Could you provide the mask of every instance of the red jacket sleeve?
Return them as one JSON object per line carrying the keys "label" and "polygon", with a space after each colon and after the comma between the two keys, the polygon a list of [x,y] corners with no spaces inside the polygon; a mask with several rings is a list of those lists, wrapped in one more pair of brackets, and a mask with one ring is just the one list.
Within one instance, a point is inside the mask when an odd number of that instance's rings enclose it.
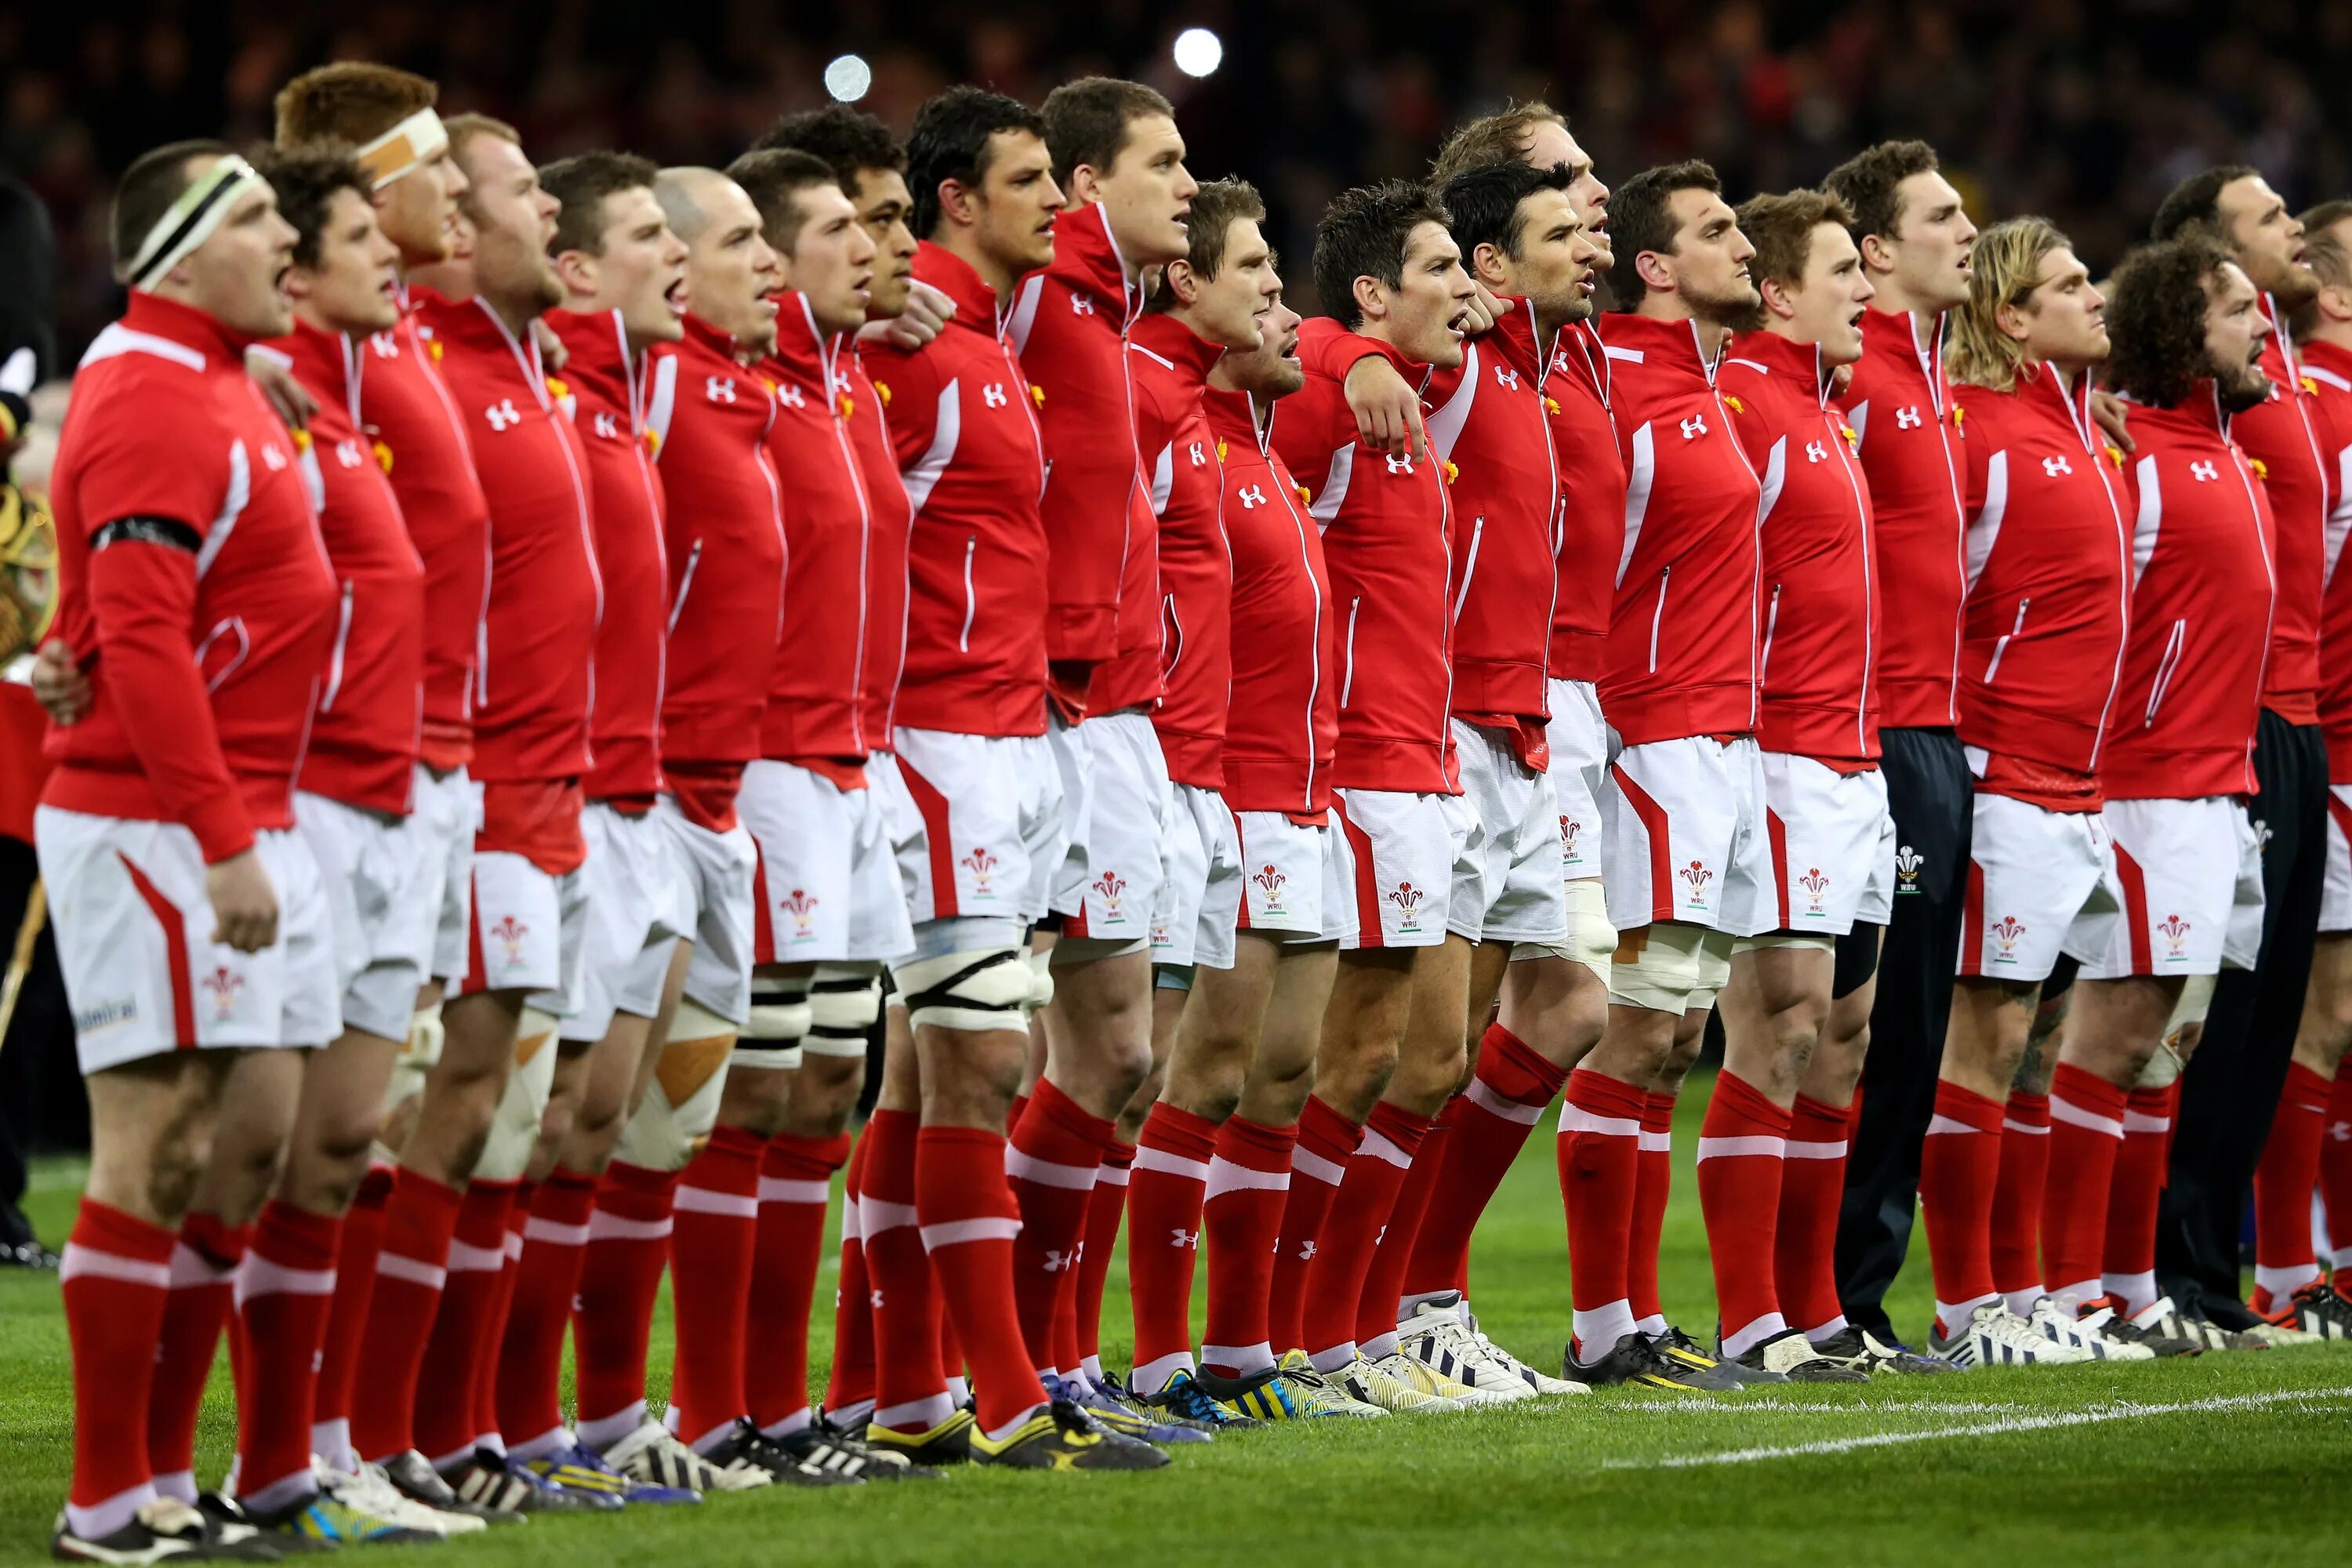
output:
{"label": "red jacket sleeve", "polygon": [[860,351],[865,368],[886,408],[886,424],[897,464],[902,471],[929,449],[937,433],[939,386],[932,355],[923,351],[909,354],[887,348],[869,347]]}

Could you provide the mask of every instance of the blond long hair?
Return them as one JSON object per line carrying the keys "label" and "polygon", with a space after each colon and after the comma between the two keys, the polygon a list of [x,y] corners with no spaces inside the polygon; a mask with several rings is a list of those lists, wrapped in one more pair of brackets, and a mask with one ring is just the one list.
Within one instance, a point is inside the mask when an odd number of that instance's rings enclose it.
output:
{"label": "blond long hair", "polygon": [[1996,223],[1979,233],[1971,251],[1971,279],[1968,301],[1952,315],[1952,331],[1946,355],[1947,373],[1951,382],[2007,392],[2014,388],[2017,373],[2025,357],[2024,345],[2000,330],[1996,315],[2002,305],[2023,306],[2037,284],[2043,261],[2054,250],[2072,247],[2070,239],[2045,217],[2027,216]]}

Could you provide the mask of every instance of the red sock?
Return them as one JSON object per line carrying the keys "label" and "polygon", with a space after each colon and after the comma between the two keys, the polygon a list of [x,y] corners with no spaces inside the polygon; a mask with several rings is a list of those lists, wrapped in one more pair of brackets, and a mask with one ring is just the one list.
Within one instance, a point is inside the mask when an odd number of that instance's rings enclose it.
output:
{"label": "red sock", "polygon": [[758,1185],[759,1207],[750,1300],[760,1307],[746,1316],[745,1392],[752,1419],[776,1436],[805,1424],[810,1413],[808,1342],[815,1282],[823,1254],[832,1173],[846,1163],[852,1142],[845,1134],[822,1140],[779,1132],[765,1146]]}
{"label": "red sock", "polygon": [[1041,1081],[1011,1134],[1005,1168],[1010,1188],[1019,1206],[1022,1226],[1013,1242],[1014,1283],[1020,1321],[1034,1369],[1056,1369],[1054,1323],[1064,1279],[1074,1273],[1087,1225],[1089,1204],[1105,1145],[1114,1140],[1111,1121],[1091,1115],[1049,1081]]}
{"label": "red sock", "polygon": [[1638,1321],[1664,1321],[1658,1279],[1658,1267],[1664,1216],[1670,1201],[1672,1179],[1671,1138],[1677,1091],[1651,1090],[1646,1095],[1632,1225],[1628,1238],[1627,1272],[1630,1304]]}
{"label": "red sock", "polygon": [[58,1275],[71,1350],[74,1398],[74,1453],[69,1513],[76,1532],[88,1539],[108,1534],[128,1523],[150,1484],[148,1418],[175,1245],[173,1233],[86,1197],[82,1199]]}
{"label": "red sock", "polygon": [[1989,1234],[2002,1152],[2003,1104],[1948,1080],[1939,1080],[1931,1121],[1923,1144],[1920,1190],[1921,1215],[1927,1228],[1938,1321],[1948,1336],[1965,1325],[1966,1310],[1996,1294]]}
{"label": "red sock", "polygon": [[2042,1295],[2041,1226],[2050,1147],[2050,1097],[2012,1089],[2004,1110],[1997,1181],[1990,1216],[1989,1248],[1993,1289],[2018,1305]]}
{"label": "red sock", "polygon": [[671,1245],[676,1342],[671,1402],[679,1411],[679,1436],[690,1445],[720,1435],[749,1410],[744,1387],[744,1345],[759,1205],[757,1195],[762,1141],[742,1129],[719,1127],[686,1170],[676,1194]]}
{"label": "red sock", "polygon": [[233,1278],[249,1243],[249,1227],[226,1226],[215,1216],[192,1212],[184,1218],[171,1261],[171,1282],[150,1394],[148,1467],[163,1490],[184,1498],[193,1489],[193,1480],[180,1481],[193,1473],[195,1426],[204,1392],[224,1331],[233,1311]]}
{"label": "red sock", "polygon": [[2352,1073],[2339,1066],[2326,1112],[2326,1124],[2319,1164],[2319,1186],[2326,1206],[2334,1256],[2334,1284],[2339,1291],[2352,1297]]}
{"label": "red sock", "polygon": [[940,1295],[971,1372],[978,1425],[983,1432],[1001,1433],[1045,1401],[1022,1331],[1013,1292],[1013,1237],[1023,1224],[1005,1176],[1005,1140],[983,1129],[926,1126],[919,1133],[915,1198],[921,1232]]}
{"label": "red sock", "polygon": [[563,1426],[560,1388],[565,1337],[582,1280],[598,1187],[596,1177],[558,1168],[536,1191],[522,1226],[523,1250],[517,1263],[493,1381],[499,1429],[510,1445],[530,1457]]}
{"label": "red sock", "polygon": [[1218,1136],[1217,1125],[1206,1119],[1162,1100],[1153,1105],[1139,1133],[1128,1199],[1132,1214],[1129,1267],[1134,1323],[1133,1384],[1147,1392],[1156,1392],[1176,1370],[1188,1370],[1193,1365],[1190,1315],[1194,1275],[1203,1231],[1202,1211]]}
{"label": "red sock", "polygon": [[929,1430],[952,1414],[939,1358],[939,1299],[922,1240],[917,1206],[919,1118],[913,1110],[876,1110],[866,1131],[867,1150],[861,1183],[860,1231],[871,1290],[876,1372],[874,1419],[886,1426],[913,1434]]}
{"label": "red sock", "polygon": [[2178,1079],[2163,1088],[2134,1088],[2127,1096],[2124,1137],[2111,1181],[2101,1257],[2101,1287],[2121,1316],[2147,1310],[2159,1298],[2155,1280],[2158,1212],[2179,1097]]}
{"label": "red sock", "polygon": [[[2311,1195],[2320,1177],[2332,1089],[2330,1082],[2300,1062],[2290,1062],[2279,1103],[2253,1177],[2257,1279],[2257,1310],[2273,1310],[2284,1303],[2279,1299],[2319,1274],[2312,1246]],[[2352,1213],[2328,1205],[2331,1243],[2339,1230],[2347,1233],[2338,1249],[2352,1248]]]}
{"label": "red sock", "polygon": [[1776,1226],[1791,1115],[1740,1077],[1726,1070],[1717,1076],[1705,1113],[1696,1154],[1696,1173],[1717,1290],[1721,1337],[1726,1354],[1738,1355],[1788,1327],[1775,1289]]}
{"label": "red sock", "polygon": [[1230,1377],[1276,1364],[1268,1327],[1269,1294],[1291,1178],[1292,1154],[1298,1137],[1298,1126],[1270,1127],[1234,1116],[1218,1128],[1204,1199],[1202,1226],[1207,1240],[1207,1300],[1202,1364],[1208,1371]]}
{"label": "red sock", "polygon": [[393,1186],[393,1167],[371,1167],[341,1223],[334,1267],[336,1278],[313,1394],[312,1448],[334,1467],[347,1471],[356,1468],[356,1454],[351,1436],[351,1401],[384,1228],[385,1205]]}
{"label": "red sock", "polygon": [[432,1374],[419,1382],[415,1431],[419,1449],[438,1467],[453,1463],[472,1451],[485,1429],[481,1392],[486,1382],[494,1390],[494,1378],[483,1377],[483,1363],[488,1359],[494,1375],[496,1342],[488,1338],[498,1319],[507,1260],[508,1222],[514,1209],[518,1183],[475,1181],[466,1189],[448,1257],[448,1276],[428,1343],[426,1362]]}
{"label": "red sock", "polygon": [[365,1398],[354,1394],[351,1410],[353,1447],[362,1458],[380,1463],[415,1447],[414,1415],[421,1370],[445,1286],[450,1247],[463,1197],[457,1190],[404,1168],[395,1173],[385,1206],[383,1239],[362,1335],[370,1371]]}
{"label": "red sock", "polygon": [[1349,1162],[1362,1139],[1362,1130],[1312,1095],[1303,1108],[1294,1148],[1291,1184],[1286,1194],[1268,1290],[1268,1334],[1276,1355],[1306,1346],[1304,1320],[1307,1279],[1324,1243],[1331,1209]]}
{"label": "red sock", "polygon": [[1055,1334],[1056,1359],[1061,1362],[1075,1351],[1078,1363],[1091,1372],[1099,1371],[1099,1321],[1105,1288],[1124,1214],[1135,1149],[1114,1136],[1105,1142],[1097,1183],[1089,1199],[1085,1238],[1076,1280],[1066,1288],[1063,1311],[1069,1313],[1066,1319],[1057,1317]]}
{"label": "red sock", "polygon": [[824,1400],[826,1410],[838,1413],[861,1405],[869,1408],[876,1396],[876,1346],[870,1281],[864,1249],[859,1208],[864,1189],[863,1177],[871,1134],[858,1137],[845,1170],[837,1284],[835,1295],[834,1352]]}
{"label": "red sock", "polygon": [[1647,1102],[1646,1091],[1591,1069],[1580,1068],[1570,1075],[1556,1154],[1568,1237],[1576,1349],[1586,1361],[1597,1361],[1635,1328],[1627,1277],[1631,1231],[1637,1188],[1641,1127]]}
{"label": "red sock", "polygon": [[1542,1057],[1498,1022],[1489,1026],[1480,1042],[1477,1070],[1469,1088],[1448,1106],[1444,1123],[1462,1131],[1444,1139],[1431,1208],[1444,1219],[1439,1225],[1423,1225],[1402,1285],[1406,1297],[1467,1289],[1468,1250],[1475,1227],[1543,1112],[1567,1082],[1568,1072]]}
{"label": "red sock", "polygon": [[[297,1493],[310,1489],[315,1379],[335,1291],[340,1220],[272,1200],[261,1211],[235,1289],[244,1349],[237,1396],[239,1419],[237,1471],[240,1495],[250,1499],[290,1480],[299,1480]],[[269,1497],[265,1503],[276,1507],[292,1498]]]}
{"label": "red sock", "polygon": [[496,1440],[490,1445],[503,1449],[504,1438],[499,1410],[499,1367],[518,1284],[526,1236],[539,1184],[526,1181],[518,1184],[508,1206],[504,1255],[499,1270],[488,1310],[480,1327],[474,1369],[473,1409],[478,1447],[485,1437]]}
{"label": "red sock", "polygon": [[2052,1097],[2053,1131],[2043,1211],[2044,1283],[2053,1293],[2074,1292],[2087,1300],[2103,1294],[2101,1259],[2112,1179],[2124,1140],[2127,1092],[2072,1064],[2061,1062],[2053,1076]]}
{"label": "red sock", "polygon": [[[651,1324],[673,1227],[673,1200],[681,1174],[614,1161],[600,1179],[589,1220],[572,1326],[579,1416],[583,1426],[643,1413]],[[598,1433],[603,1445],[625,1432]]]}
{"label": "red sock", "polygon": [[[964,1363],[961,1344],[956,1336],[953,1321],[942,1306],[939,1315],[940,1328],[938,1353],[943,1376],[952,1384],[954,1380],[964,1375]],[[936,1293],[936,1276],[934,1276],[934,1288]]]}
{"label": "red sock", "polygon": [[1376,1103],[1363,1131],[1362,1142],[1349,1161],[1306,1282],[1302,1321],[1307,1348],[1323,1371],[1335,1352],[1359,1342],[1356,1337],[1360,1308],[1381,1229],[1387,1225],[1417,1152],[1433,1122],[1384,1100]]}
{"label": "red sock", "polygon": [[1783,1315],[1792,1325],[1810,1331],[1835,1328],[1843,1320],[1834,1265],[1834,1245],[1853,1108],[1835,1106],[1800,1094],[1791,1113],[1776,1225],[1773,1268],[1776,1291]]}
{"label": "red sock", "polygon": [[[1360,1346],[1378,1342],[1382,1354],[1389,1348],[1383,1337],[1395,1333],[1404,1314],[1403,1283],[1415,1251],[1445,1156],[1450,1125],[1443,1113],[1427,1129],[1384,1225],[1377,1231],[1374,1251],[1358,1302],[1356,1337]],[[1445,1110],[1464,1101],[1456,1095]]]}

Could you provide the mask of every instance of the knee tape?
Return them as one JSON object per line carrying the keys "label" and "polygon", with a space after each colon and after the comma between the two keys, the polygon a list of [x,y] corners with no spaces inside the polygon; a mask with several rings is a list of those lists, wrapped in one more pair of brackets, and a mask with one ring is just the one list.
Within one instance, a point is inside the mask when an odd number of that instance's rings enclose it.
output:
{"label": "knee tape", "polygon": [[614,1151],[616,1160],[663,1173],[684,1169],[707,1141],[715,1125],[729,1065],[728,1045],[736,1032],[731,1022],[690,1001],[680,1001],[670,1035],[642,1101],[631,1114]]}
{"label": "knee tape", "polygon": [[2188,976],[2181,994],[2167,1022],[2163,1037],[2137,1080],[2135,1087],[2152,1089],[2167,1088],[2179,1079],[2185,1066],[2179,1047],[2184,1033],[2200,1027],[2209,1011],[2218,976],[2210,974]]}
{"label": "knee tape", "polygon": [[1154,989],[1184,993],[1192,990],[1195,966],[1189,964],[1154,963]]}
{"label": "knee tape", "polygon": [[910,960],[894,967],[894,977],[908,1006],[910,1025],[968,1032],[1024,1031],[1037,985],[1028,954],[1016,946]]}
{"label": "knee tape", "polygon": [[1056,993],[1052,973],[1052,950],[1032,950],[1026,951],[1023,957],[1029,973],[1029,989],[1025,1006],[1032,1012],[1042,1010],[1052,1003]]}
{"label": "knee tape", "polygon": [[809,997],[812,977],[803,975],[770,979],[753,978],[748,1021],[733,1054],[735,1063],[742,1068],[792,1070],[802,1065],[803,1041],[813,1025],[813,1009]]}
{"label": "knee tape", "polygon": [[809,986],[810,1025],[803,1047],[810,1054],[862,1058],[866,1055],[866,1037],[880,1015],[884,982],[878,966],[865,964],[820,964]]}
{"label": "knee tape", "polygon": [[528,1005],[523,1009],[517,1037],[516,1059],[473,1176],[488,1181],[518,1181],[524,1175],[538,1139],[541,1116],[548,1101],[557,1058],[557,1019]]}
{"label": "knee tape", "polygon": [[387,1121],[397,1107],[422,1095],[428,1072],[441,1057],[445,1040],[441,1004],[414,1012],[409,1038],[394,1059],[383,1102],[383,1118]]}
{"label": "knee tape", "polygon": [[1597,879],[1580,879],[1566,883],[1567,941],[1559,944],[1542,944],[1532,950],[1583,965],[1605,985],[1611,982],[1613,955],[1618,945],[1618,933],[1608,918],[1602,882]]}
{"label": "knee tape", "polygon": [[1679,1014],[1704,1004],[1698,999],[1703,991],[1708,1003],[1728,973],[1728,943],[1724,944],[1720,977],[1708,985],[1707,940],[1718,934],[1693,924],[1658,921],[1625,933],[1613,952],[1608,980],[1612,1004]]}

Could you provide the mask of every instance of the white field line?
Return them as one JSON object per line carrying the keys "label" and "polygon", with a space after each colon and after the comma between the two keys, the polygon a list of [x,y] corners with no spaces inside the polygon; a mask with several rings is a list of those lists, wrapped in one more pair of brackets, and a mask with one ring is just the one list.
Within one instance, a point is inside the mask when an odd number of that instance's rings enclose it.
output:
{"label": "white field line", "polygon": [[2281,1391],[2163,1404],[2110,1403],[2076,1411],[2042,1415],[2009,1415],[1999,1419],[1924,1430],[1880,1433],[1789,1445],[1750,1447],[1704,1454],[1606,1461],[1601,1468],[1608,1469],[1692,1468],[1749,1463],[1781,1458],[1839,1454],[1861,1449],[1964,1437],[2000,1436],[2193,1413],[2228,1413],[2288,1403],[2340,1404],[2352,1400],[2352,1389]]}

